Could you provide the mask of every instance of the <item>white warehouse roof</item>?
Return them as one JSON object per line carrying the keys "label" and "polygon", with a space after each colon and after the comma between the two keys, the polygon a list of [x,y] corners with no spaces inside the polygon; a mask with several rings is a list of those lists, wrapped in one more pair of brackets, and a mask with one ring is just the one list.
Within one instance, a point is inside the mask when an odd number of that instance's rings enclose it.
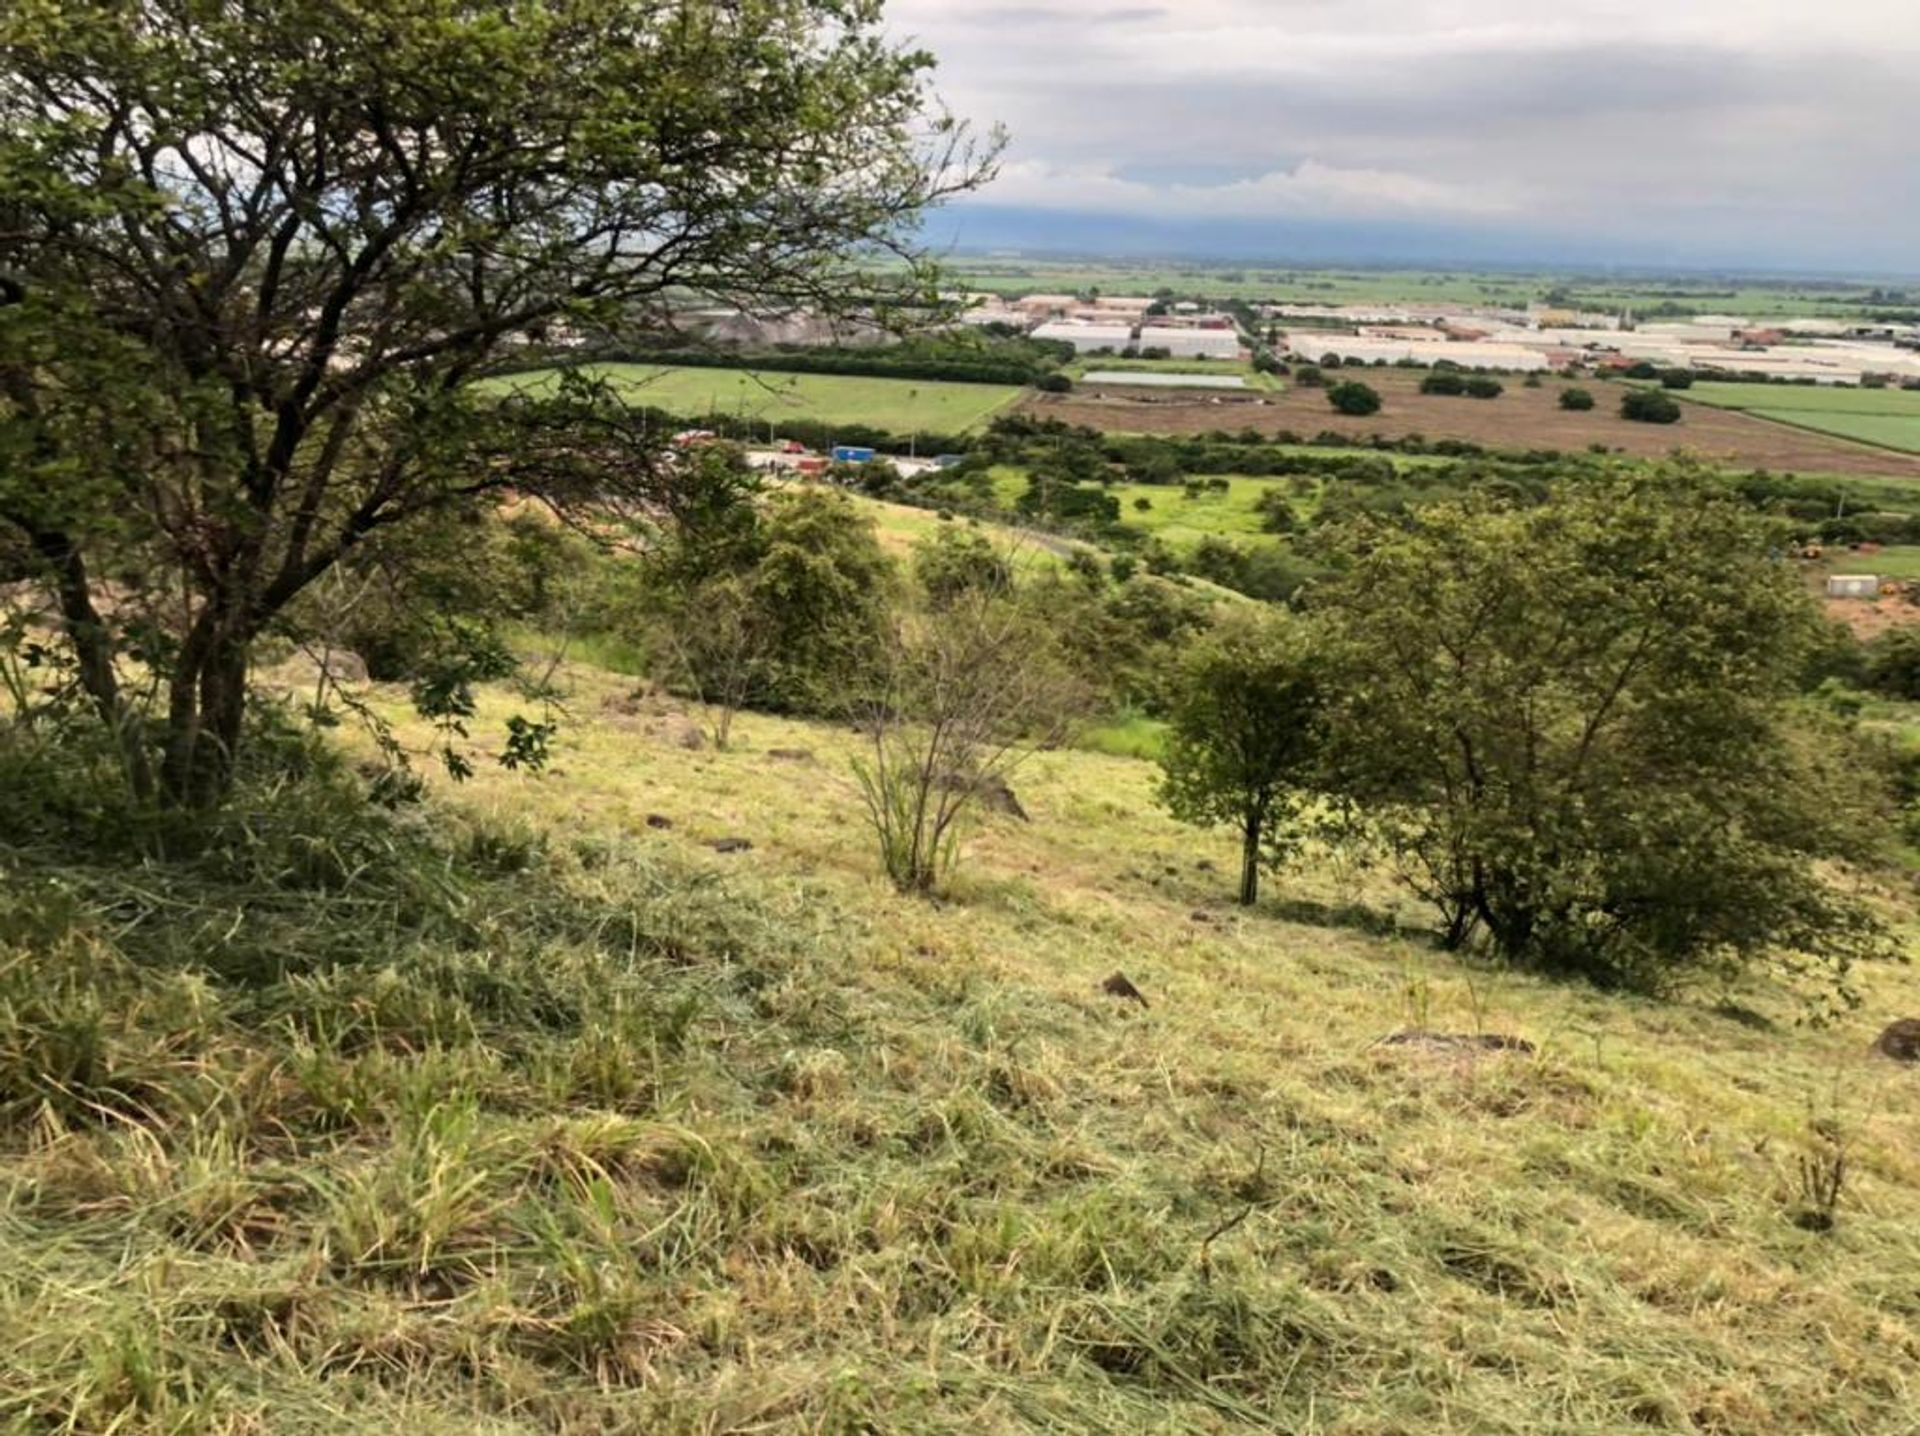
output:
{"label": "white warehouse roof", "polygon": [[1042,325],[1034,331],[1031,337],[1038,339],[1063,341],[1073,344],[1077,351],[1102,348],[1123,349],[1133,343],[1133,327],[1128,324],[1094,324],[1055,322]]}
{"label": "white warehouse roof", "polygon": [[1177,357],[1203,357],[1238,358],[1241,346],[1240,336],[1233,329],[1203,329],[1147,325],[1141,328],[1139,342],[1142,349],[1150,347],[1165,348]]}

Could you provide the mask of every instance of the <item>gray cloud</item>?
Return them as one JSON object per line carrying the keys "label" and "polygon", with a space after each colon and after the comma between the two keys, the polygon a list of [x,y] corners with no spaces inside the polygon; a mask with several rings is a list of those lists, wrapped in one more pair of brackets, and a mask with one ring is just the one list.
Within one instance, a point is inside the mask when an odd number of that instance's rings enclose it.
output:
{"label": "gray cloud", "polygon": [[942,56],[940,89],[960,113],[1007,124],[1013,138],[1006,179],[984,202],[1026,209],[1228,219],[1430,221],[1627,238],[1658,232],[1671,248],[1737,260],[1758,235],[1819,265],[1920,267],[1920,168],[1911,155],[1920,120],[1920,7],[1903,0],[1844,0],[1819,8],[1798,0],[1695,0],[1658,10],[1576,0],[1204,0],[1159,9],[1067,0],[978,8],[927,0],[893,0],[894,23]]}

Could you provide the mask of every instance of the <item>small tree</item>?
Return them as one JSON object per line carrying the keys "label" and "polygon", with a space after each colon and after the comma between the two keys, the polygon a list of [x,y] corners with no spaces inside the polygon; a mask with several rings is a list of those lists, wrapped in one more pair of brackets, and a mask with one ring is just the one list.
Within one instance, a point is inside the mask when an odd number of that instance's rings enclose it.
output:
{"label": "small tree", "polygon": [[902,893],[934,893],[953,867],[966,820],[985,799],[1008,792],[1007,779],[1037,748],[1058,744],[1081,705],[1082,688],[1046,626],[1035,621],[1019,602],[1005,596],[970,589],[939,610],[899,615],[879,657],[879,677],[862,708],[870,750],[853,766],[887,874]]}
{"label": "small tree", "polygon": [[1258,610],[1230,615],[1185,659],[1175,683],[1168,717],[1169,733],[1162,761],[1161,800],[1176,818],[1199,825],[1231,824],[1242,839],[1242,861],[1238,901],[1248,907],[1257,901],[1260,870],[1278,866],[1299,840],[1294,820],[1302,806],[1320,749],[1321,686],[1315,657],[1300,622]]}
{"label": "small tree", "polygon": [[774,649],[772,628],[747,579],[731,574],[713,578],[687,591],[665,629],[667,681],[690,697],[704,711],[706,731],[716,750],[728,749],[733,718],[765,687]]}
{"label": "small tree", "polygon": [[1474,376],[1465,381],[1464,390],[1466,395],[1479,399],[1491,399],[1499,397],[1504,391],[1504,387],[1498,380],[1485,376]]}
{"label": "small tree", "polygon": [[1420,392],[1424,394],[1452,396],[1462,394],[1466,387],[1464,378],[1457,372],[1450,370],[1435,370],[1423,378],[1420,385]]}
{"label": "small tree", "polygon": [[820,714],[845,712],[848,692],[862,681],[884,632],[895,587],[894,567],[878,544],[871,522],[841,494],[811,489],[777,495],[740,513],[722,510],[699,523],[683,523],[653,564],[652,594],[658,641],[670,660],[666,681],[704,707],[715,746],[725,747],[734,713],[743,707]]}
{"label": "small tree", "polygon": [[1005,594],[1012,590],[1013,580],[1007,557],[987,536],[977,530],[946,524],[914,548],[913,575],[933,606],[944,608],[969,593]]}
{"label": "small tree", "polygon": [[1620,411],[1623,418],[1633,421],[1660,424],[1670,424],[1679,421],[1682,412],[1679,404],[1660,389],[1630,389],[1623,397]]}
{"label": "small tree", "polygon": [[1578,387],[1569,387],[1561,391],[1558,399],[1559,407],[1567,411],[1578,412],[1591,411],[1595,406],[1595,398],[1589,390]]}
{"label": "small tree", "polygon": [[1352,416],[1367,416],[1378,412],[1382,404],[1380,394],[1369,385],[1356,381],[1346,381],[1329,388],[1327,394],[1330,405],[1340,413]]}
{"label": "small tree", "polygon": [[1691,388],[1695,380],[1694,372],[1685,368],[1671,368],[1660,372],[1660,381],[1663,387],[1670,390],[1685,390]]}

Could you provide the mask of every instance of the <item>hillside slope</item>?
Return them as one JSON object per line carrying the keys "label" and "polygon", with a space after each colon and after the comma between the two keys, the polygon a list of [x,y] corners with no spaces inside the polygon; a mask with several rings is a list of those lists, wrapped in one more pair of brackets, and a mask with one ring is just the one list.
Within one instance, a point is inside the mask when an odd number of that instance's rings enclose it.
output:
{"label": "hillside slope", "polygon": [[[1920,1365],[1920,1076],[1867,1053],[1886,1019],[1920,1010],[1920,985],[1906,968],[1865,974],[1866,1008],[1827,1030],[1797,1028],[1789,996],[1767,989],[1664,1006],[1496,973],[1433,952],[1386,885],[1327,863],[1283,882],[1256,915],[1229,907],[1233,842],[1176,827],[1154,808],[1149,765],[1077,752],[1043,753],[1015,779],[1031,823],[995,816],[971,839],[954,898],[930,905],[887,890],[859,825],[846,730],[745,716],[733,752],[692,747],[692,717],[577,668],[555,771],[534,779],[482,762],[477,780],[393,827],[341,830],[325,812],[267,806],[249,816],[258,868],[94,870],[32,842],[5,851],[0,1074],[0,1417],[30,1429],[143,1430],[1194,1432],[1885,1432],[1911,1427]],[[1839,1143],[1847,1175],[1833,1230],[1811,1230],[1801,1174]],[[1411,1029],[1525,1038],[1534,1053],[1380,1041]],[[1098,990],[1118,969],[1148,997],[1145,1011]]]}

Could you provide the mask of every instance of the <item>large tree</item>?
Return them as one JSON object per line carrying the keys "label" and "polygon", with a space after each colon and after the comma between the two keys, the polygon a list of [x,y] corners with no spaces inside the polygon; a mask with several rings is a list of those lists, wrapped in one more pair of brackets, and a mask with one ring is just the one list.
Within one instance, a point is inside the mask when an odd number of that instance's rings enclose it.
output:
{"label": "large tree", "polygon": [[[981,180],[991,161],[933,106],[926,57],[883,36],[877,0],[15,0],[0,12],[0,510],[51,589],[86,692],[121,736],[132,783],[178,805],[216,802],[228,786],[242,729],[251,647],[292,600],[369,536],[505,486],[544,489],[559,475],[603,499],[626,478],[645,498],[663,479],[644,454],[598,474],[542,415],[534,442],[522,443],[513,421],[552,404],[497,404],[475,387],[497,369],[602,326],[658,326],[691,300],[841,314],[889,295],[858,266],[862,250],[906,247],[925,207]],[[152,663],[163,691],[154,723],[124,691],[130,650]]]}
{"label": "large tree", "polygon": [[1357,519],[1328,545],[1342,573],[1314,591],[1332,640],[1325,656],[1339,674],[1328,724],[1337,789],[1367,812],[1413,888],[1437,908],[1452,946],[1481,937],[1513,961],[1637,985],[1660,985],[1679,973],[1781,952],[1838,964],[1879,946],[1876,925],[1815,870],[1819,860],[1864,857],[1874,845],[1872,764],[1848,764],[1843,740],[1797,700],[1797,684],[1820,637],[1819,615],[1771,526],[1710,475],[1681,470],[1588,476],[1554,485],[1543,503],[1487,493],[1425,507],[1405,521]]}

